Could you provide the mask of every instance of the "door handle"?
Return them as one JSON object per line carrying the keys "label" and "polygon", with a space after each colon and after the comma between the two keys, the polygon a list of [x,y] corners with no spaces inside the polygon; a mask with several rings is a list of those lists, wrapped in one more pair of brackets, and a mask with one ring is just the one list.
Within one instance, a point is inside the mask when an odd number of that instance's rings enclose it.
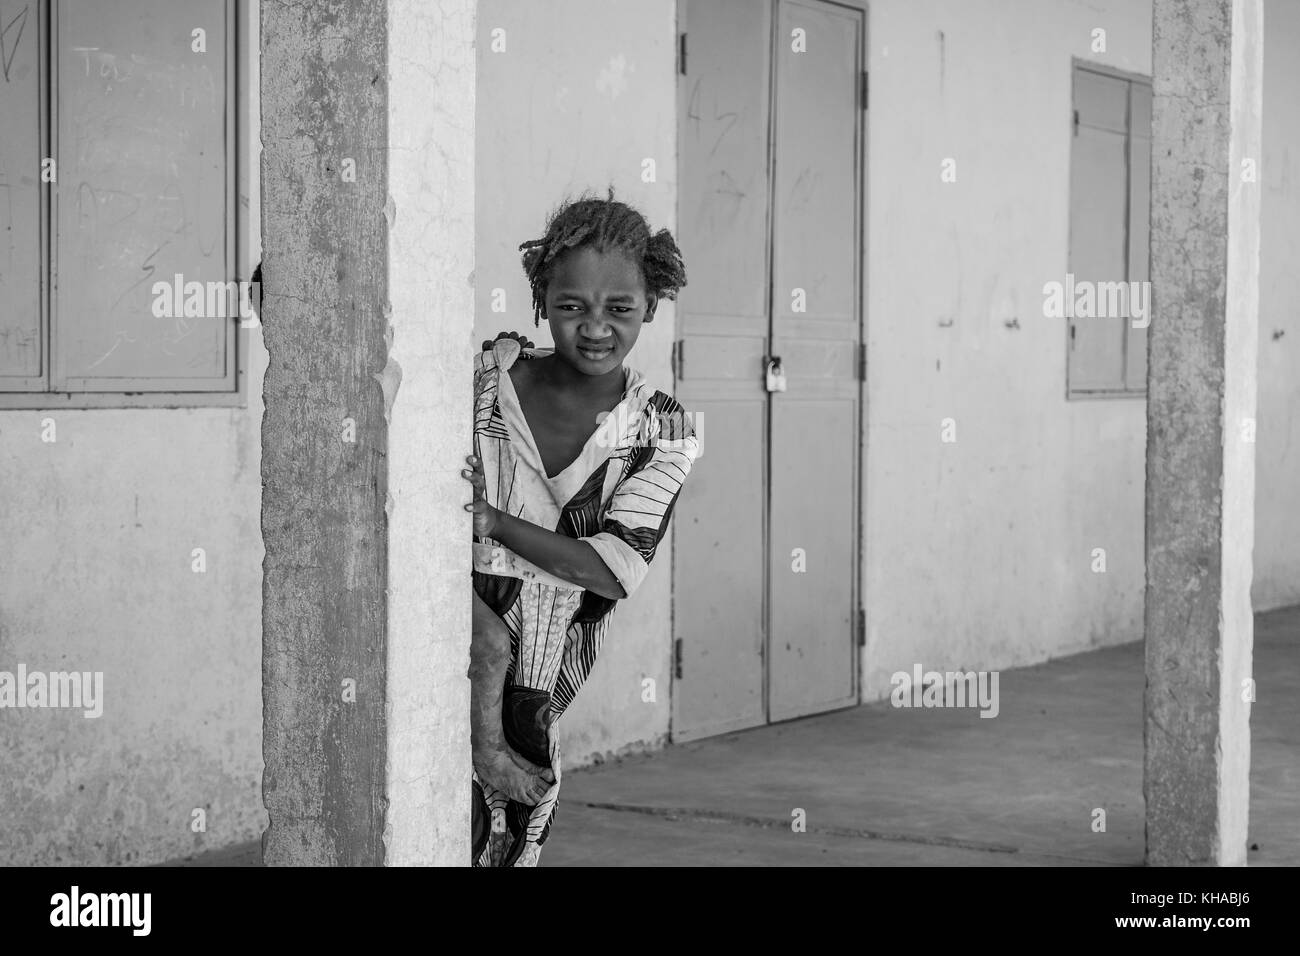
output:
{"label": "door handle", "polygon": [[785,372],[782,363],[782,359],[778,356],[769,356],[766,360],[766,389],[769,393],[778,391],[783,392],[787,390],[787,384]]}

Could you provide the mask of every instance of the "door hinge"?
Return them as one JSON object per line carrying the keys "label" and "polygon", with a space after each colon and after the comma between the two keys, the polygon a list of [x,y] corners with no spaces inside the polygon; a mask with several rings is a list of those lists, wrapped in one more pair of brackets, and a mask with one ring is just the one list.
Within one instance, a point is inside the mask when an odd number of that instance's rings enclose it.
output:
{"label": "door hinge", "polygon": [[862,70],[860,80],[860,93],[861,109],[865,111],[868,109],[869,95],[869,71]]}
{"label": "door hinge", "polygon": [[857,614],[858,646],[861,647],[865,646],[865,609],[859,606]]}
{"label": "door hinge", "polygon": [[673,342],[672,365],[675,379],[680,381],[684,376],[684,339],[678,339]]}
{"label": "door hinge", "polygon": [[1078,134],[1080,119],[1079,110],[1075,109],[1073,112],[1073,132],[1076,137]]}
{"label": "door hinge", "polygon": [[865,342],[858,344],[858,377],[859,381],[866,382],[867,358],[867,347]]}
{"label": "door hinge", "polygon": [[679,679],[683,677],[683,642],[681,638],[677,638],[674,643],[674,669],[675,677]]}
{"label": "door hinge", "polygon": [[687,33],[683,32],[679,34],[678,55],[678,70],[680,75],[686,75],[687,71]]}

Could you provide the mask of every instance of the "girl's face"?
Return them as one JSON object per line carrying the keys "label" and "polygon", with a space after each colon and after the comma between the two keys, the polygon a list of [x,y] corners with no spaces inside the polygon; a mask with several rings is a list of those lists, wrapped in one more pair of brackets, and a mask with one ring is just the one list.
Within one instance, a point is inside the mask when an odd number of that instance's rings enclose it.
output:
{"label": "girl's face", "polygon": [[546,314],[554,340],[556,354],[578,371],[593,376],[606,374],[619,368],[637,340],[642,324],[652,318],[656,303],[654,297],[647,294],[638,266],[622,251],[600,252],[590,245],[565,252],[555,262],[546,293]]}

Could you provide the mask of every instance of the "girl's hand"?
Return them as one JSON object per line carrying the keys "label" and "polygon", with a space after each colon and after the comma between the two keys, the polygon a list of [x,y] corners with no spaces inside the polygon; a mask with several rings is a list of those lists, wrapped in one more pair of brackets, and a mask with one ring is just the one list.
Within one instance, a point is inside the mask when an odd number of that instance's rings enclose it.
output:
{"label": "girl's hand", "polygon": [[465,510],[473,512],[473,533],[480,537],[491,537],[498,523],[500,512],[487,502],[485,494],[485,480],[481,461],[472,454],[465,459],[471,468],[462,470],[461,474],[472,484],[474,491],[473,501],[465,506]]}

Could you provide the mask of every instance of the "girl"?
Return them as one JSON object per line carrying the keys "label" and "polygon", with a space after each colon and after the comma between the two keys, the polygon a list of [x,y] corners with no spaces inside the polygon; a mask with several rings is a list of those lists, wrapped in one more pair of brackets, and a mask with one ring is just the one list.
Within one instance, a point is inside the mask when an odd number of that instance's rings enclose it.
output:
{"label": "girl", "polygon": [[474,607],[471,667],[473,782],[473,863],[484,866],[535,866],[555,809],[562,774],[553,725],[588,677],[617,603],[640,585],[668,524],[680,490],[698,452],[698,442],[681,406],[622,363],[662,298],[673,299],[686,280],[680,251],[667,229],[653,234],[642,214],[615,199],[611,188],[606,201],[587,197],[562,205],[547,221],[544,237],[521,244],[537,324],[546,316],[555,348],[537,349],[510,335],[487,344],[476,362],[474,450],[464,474],[474,487]]}

